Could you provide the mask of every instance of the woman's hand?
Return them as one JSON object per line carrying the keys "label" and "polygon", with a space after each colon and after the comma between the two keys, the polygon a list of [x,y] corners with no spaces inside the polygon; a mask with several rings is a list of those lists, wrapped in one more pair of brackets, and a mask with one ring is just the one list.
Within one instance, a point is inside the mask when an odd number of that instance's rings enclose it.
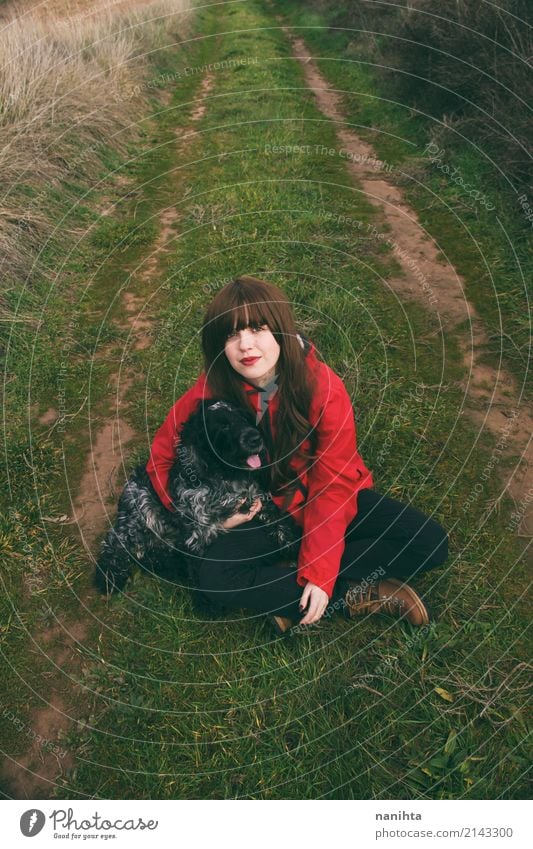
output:
{"label": "woman's hand", "polygon": [[301,597],[300,606],[302,610],[309,604],[308,609],[304,617],[298,624],[312,624],[318,622],[324,613],[329,601],[329,596],[323,589],[309,582],[308,582],[305,587]]}
{"label": "woman's hand", "polygon": [[[221,523],[221,527],[225,529],[230,529],[251,520],[261,509],[262,505],[261,500],[258,497],[253,503],[249,512],[245,513],[238,512]],[[240,503],[241,505],[247,500],[243,498]]]}

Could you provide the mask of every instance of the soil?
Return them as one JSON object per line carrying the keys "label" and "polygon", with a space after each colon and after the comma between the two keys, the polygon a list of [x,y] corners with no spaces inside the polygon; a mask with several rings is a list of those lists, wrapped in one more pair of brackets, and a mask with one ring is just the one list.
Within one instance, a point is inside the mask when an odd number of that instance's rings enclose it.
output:
{"label": "soil", "polygon": [[390,178],[386,180],[387,164],[380,161],[373,147],[349,128],[342,107],[342,96],[329,87],[302,39],[292,36],[288,27],[282,26],[292,43],[294,56],[301,62],[307,83],[314,93],[320,110],[336,124],[336,133],[347,160],[347,167],[371,204],[379,210],[381,220],[386,225],[382,237],[392,248],[394,256],[402,268],[403,275],[383,282],[402,299],[415,301],[431,313],[438,332],[445,337],[453,333],[463,355],[465,378],[461,385],[464,392],[464,411],[482,431],[486,430],[497,440],[500,457],[506,457],[517,463],[511,472],[502,476],[503,491],[510,493],[522,516],[517,532],[524,536],[533,536],[533,442],[533,416],[522,398],[515,377],[501,366],[497,369],[483,362],[483,356],[489,342],[485,328],[473,305],[467,298],[463,279],[451,264],[444,259],[438,246],[422,226],[415,211],[406,200],[402,191]]}
{"label": "soil", "polygon": [[[78,494],[73,506],[81,536],[89,556],[93,559],[97,551],[97,542],[112,520],[109,514],[109,506],[113,514],[117,498],[116,483],[121,467],[124,463],[124,449],[136,434],[121,415],[127,407],[126,395],[137,378],[131,369],[126,368],[113,375],[116,389],[114,416],[105,421],[96,434],[91,455],[88,460],[79,487]],[[124,320],[121,324],[122,329],[129,330],[130,346],[137,350],[144,349],[150,346],[153,320],[145,311],[146,301],[152,291],[151,281],[157,280],[157,268],[161,255],[169,250],[167,246],[170,240],[176,236],[175,226],[179,220],[178,210],[170,206],[159,213],[159,234],[151,254],[143,266],[138,278],[147,294],[147,298],[126,291],[122,293]],[[207,74],[202,81],[198,102],[190,115],[190,126],[178,138],[178,155],[184,152],[187,145],[194,137],[193,127],[205,114],[205,100],[212,86],[212,75]]]}
{"label": "soil", "polygon": [[[29,742],[28,748],[16,758],[4,758],[1,770],[3,786],[8,789],[11,799],[43,799],[52,797],[56,782],[75,766],[74,757],[64,743],[65,734],[78,722],[72,715],[68,704],[71,700],[71,695],[62,693],[59,686],[51,687],[45,698],[41,696],[44,702],[43,706],[33,710],[24,730]],[[72,690],[72,682],[81,671],[82,650],[87,637],[88,627],[83,621],[66,624],[57,620],[55,625],[42,630],[34,635],[35,651],[45,655],[56,672],[68,668],[69,675],[59,675],[64,691]]]}
{"label": "soil", "polygon": [[[531,443],[533,416],[522,406],[515,378],[503,368],[496,370],[481,361],[487,337],[483,324],[465,294],[464,282],[451,265],[443,260],[437,244],[424,231],[413,208],[406,201],[401,189],[384,172],[371,146],[346,125],[340,96],[329,88],[301,38],[291,38],[295,56],[302,64],[306,79],[323,114],[336,123],[339,143],[347,153],[347,167],[388,228],[384,232],[404,273],[384,283],[402,298],[422,304],[433,316],[438,331],[445,335],[453,333],[463,352],[466,378],[464,382],[465,410],[475,423],[501,441],[504,434],[504,450],[509,457],[521,456],[515,470],[502,482],[517,503],[533,488],[533,447]],[[52,678],[46,704],[33,711],[27,726],[42,739],[31,743],[19,759],[6,761],[2,772],[13,798],[26,799],[51,798],[56,781],[76,764],[73,755],[61,747],[61,739],[77,720],[67,706],[71,699],[61,692],[82,669],[83,647],[88,627],[84,622],[58,622],[34,636],[36,651],[43,651],[57,670],[69,669],[69,675]],[[127,406],[126,394],[138,376],[127,367],[114,375],[115,400],[112,415],[97,424],[91,455],[87,459],[73,507],[75,521],[88,556],[94,562],[100,540],[112,519],[117,498],[117,483],[123,462],[123,451],[136,435],[124,417]],[[147,294],[146,298],[127,291],[122,294],[124,311],[121,327],[129,330],[128,345],[138,350],[148,347],[154,319],[146,310],[161,255],[165,253],[179,223],[179,212],[169,207],[159,214],[159,237],[139,277]],[[202,119],[213,80],[208,74],[202,81],[198,102],[191,114],[190,126],[178,134],[178,155],[195,137],[194,123]],[[520,534],[533,534],[533,503],[525,509],[519,529]],[[51,408],[40,416],[40,424],[53,423],[56,411]],[[42,740],[58,741],[59,752],[51,751],[42,745]],[[94,597],[88,589],[86,599],[80,598],[81,606]],[[90,4],[79,1],[75,8],[84,8]]]}
{"label": "soil", "polygon": [[38,419],[39,424],[50,424],[55,421],[58,415],[58,411],[54,408],[48,408]]}
{"label": "soil", "polygon": [[[45,655],[58,676],[51,672],[50,688],[44,705],[32,711],[26,727],[31,730],[31,741],[25,751],[15,759],[5,759],[1,769],[4,789],[15,799],[51,799],[57,780],[75,767],[75,759],[61,741],[79,722],[70,706],[75,695],[85,698],[85,691],[76,683],[78,674],[82,672],[83,648],[88,636],[88,617],[87,621],[57,622],[33,636],[37,652]],[[123,416],[129,403],[126,399],[128,391],[138,377],[131,368],[120,368],[111,378],[114,394],[113,412],[104,420],[92,420],[95,428],[91,454],[87,458],[73,507],[73,516],[45,520],[66,524],[76,523],[89,561],[94,568],[101,538],[113,520],[118,496],[117,486],[124,465],[125,451],[136,434]],[[127,349],[143,350],[150,345],[154,320],[146,307],[159,280],[158,264],[171,239],[176,237],[180,213],[171,206],[159,213],[159,234],[151,253],[139,272],[138,279],[147,296],[140,296],[131,291],[123,291],[121,329],[128,331]],[[212,76],[208,74],[202,81],[198,101],[190,115],[189,126],[179,133],[177,147],[178,157],[184,153],[195,136],[194,124],[205,114],[205,100],[212,86]],[[104,605],[107,600],[95,596],[95,591],[88,589],[79,598],[81,613],[100,601]],[[37,419],[41,425],[53,424],[57,419],[57,411],[51,407]],[[99,352],[98,357],[104,357],[116,353],[112,344]]]}

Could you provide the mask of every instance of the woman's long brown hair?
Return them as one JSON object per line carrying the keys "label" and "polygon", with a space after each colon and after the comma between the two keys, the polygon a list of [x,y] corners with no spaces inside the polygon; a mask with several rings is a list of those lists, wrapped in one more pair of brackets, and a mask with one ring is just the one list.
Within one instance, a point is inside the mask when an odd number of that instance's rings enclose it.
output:
{"label": "woman's long brown hair", "polygon": [[[244,407],[249,407],[243,379],[232,367],[224,351],[228,333],[250,326],[267,325],[280,347],[280,356],[276,367],[279,399],[279,405],[276,417],[276,437],[270,471],[270,489],[275,495],[281,488],[289,494],[293,491],[297,475],[289,466],[291,456],[297,453],[309,466],[315,458],[316,435],[308,417],[314,383],[305,365],[305,354],[298,339],[292,309],[284,293],[271,283],[251,276],[239,276],[219,291],[207,308],[203,321],[201,337],[205,371],[212,394]],[[310,449],[302,451],[302,442],[310,439]]]}

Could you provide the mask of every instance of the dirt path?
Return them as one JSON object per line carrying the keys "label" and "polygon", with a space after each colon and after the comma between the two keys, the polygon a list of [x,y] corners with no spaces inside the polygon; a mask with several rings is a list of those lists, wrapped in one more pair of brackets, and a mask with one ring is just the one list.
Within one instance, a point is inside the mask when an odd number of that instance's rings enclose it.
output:
{"label": "dirt path", "polygon": [[[61,738],[82,720],[73,715],[71,704],[83,702],[85,693],[82,685],[75,685],[83,671],[83,647],[88,639],[91,608],[101,600],[88,588],[79,598],[80,614],[74,622],[55,619],[54,624],[33,635],[37,654],[42,651],[59,674],[52,674],[45,704],[32,712],[26,727],[33,732],[27,751],[16,759],[6,759],[2,766],[2,777],[10,796],[19,799],[51,798],[57,779],[76,766],[74,756],[61,744]],[[133,369],[119,367],[111,378],[114,385],[113,405],[108,417],[94,422],[97,427],[91,434],[91,452],[86,460],[77,495],[72,502],[72,516],[62,517],[65,523],[76,523],[89,563],[88,570],[94,567],[101,537],[113,519],[118,495],[117,486],[122,466],[128,466],[126,450],[136,434],[124,417],[129,404],[125,396],[138,378]],[[140,350],[149,346],[155,318],[146,308],[159,284],[159,265],[161,258],[168,250],[170,241],[178,235],[179,213],[174,207],[168,207],[159,213],[159,235],[151,252],[136,275],[132,276],[132,289],[141,290],[142,296],[125,289],[121,294],[123,313],[119,326],[128,333],[126,345],[118,358],[123,363],[131,350]],[[213,77],[207,74],[202,81],[195,106],[191,112],[188,125],[177,130],[176,156],[178,161],[187,153],[196,133],[195,124],[205,115],[205,101],[212,86]],[[39,419],[40,424],[52,424],[57,416],[57,411],[50,407]],[[117,357],[116,347],[112,343],[99,351],[97,358]]]}
{"label": "dirt path", "polygon": [[[464,410],[481,431],[487,429],[497,441],[498,457],[520,458],[509,475],[501,475],[503,491],[507,490],[515,501],[518,515],[516,526],[520,535],[533,536],[533,416],[520,396],[518,385],[513,375],[501,367],[497,370],[481,361],[483,349],[489,343],[486,330],[473,305],[466,297],[464,282],[452,265],[442,260],[438,246],[423,228],[414,209],[408,204],[401,189],[386,177],[388,165],[379,160],[373,148],[348,127],[342,108],[342,97],[329,87],[302,39],[293,36],[288,27],[282,25],[292,44],[294,56],[301,62],[307,83],[314,92],[320,111],[336,124],[336,133],[347,160],[347,168],[356,178],[367,198],[379,211],[382,220],[390,229],[373,235],[389,244],[405,276],[389,279],[385,282],[400,298],[415,301],[432,313],[438,325],[436,331],[447,337],[453,332],[462,352],[466,376],[462,384],[465,395]],[[459,327],[468,320],[467,331]]]}
{"label": "dirt path", "polygon": [[[486,428],[503,445],[502,450],[507,456],[521,456],[521,460],[504,485],[519,504],[524,504],[517,530],[523,535],[533,534],[533,504],[525,501],[533,488],[533,416],[521,405],[515,377],[503,369],[496,370],[480,362],[483,347],[487,342],[486,331],[472,304],[466,298],[463,282],[452,266],[442,261],[436,244],[424,231],[417,216],[375,155],[374,149],[347,127],[340,96],[330,89],[301,39],[291,37],[295,56],[302,64],[306,79],[324,116],[336,123],[339,144],[347,153],[347,168],[390,229],[381,235],[389,242],[405,276],[387,280],[387,285],[403,299],[412,299],[434,314],[438,332],[455,335],[462,349],[465,368],[465,410],[481,429]],[[36,649],[44,652],[59,672],[51,681],[46,703],[31,714],[28,725],[37,737],[17,762],[7,760],[2,773],[14,798],[27,799],[50,798],[57,779],[75,766],[74,756],[61,746],[61,737],[78,723],[66,695],[83,670],[83,646],[87,639],[89,618],[86,611],[95,602],[95,595],[89,590],[80,597],[80,615],[76,622],[55,620],[54,624],[34,636]],[[128,404],[126,395],[138,378],[134,370],[126,366],[115,371],[113,406],[107,418],[100,421],[92,436],[92,452],[87,458],[69,522],[76,522],[88,559],[94,562],[100,539],[112,519],[117,497],[117,485],[126,450],[136,434],[124,417]],[[131,288],[146,294],[122,291],[123,316],[119,326],[128,332],[127,348],[119,359],[124,361],[128,351],[148,348],[155,318],[145,307],[159,282],[159,262],[178,232],[180,217],[178,210],[170,206],[159,213],[159,238]],[[195,136],[195,124],[204,116],[213,78],[206,74],[188,126],[177,131],[177,157],[185,155]],[[54,422],[53,409],[41,416],[41,424]],[[112,345],[98,353],[100,357],[118,353]],[[41,741],[60,741],[53,751]],[[73,695],[84,697],[81,683]],[[468,320],[467,332],[461,327]]]}
{"label": "dirt path", "polygon": [[[125,398],[137,375],[129,368],[121,368],[111,377],[115,384],[114,412],[98,431],[92,444],[92,452],[87,461],[76,498],[73,505],[75,517],[88,555],[94,560],[99,540],[113,518],[118,495],[116,485],[121,466],[127,466],[124,449],[136,434],[122,416],[129,405]],[[159,235],[152,252],[138,275],[142,291],[146,291],[146,298],[127,291],[122,292],[124,319],[120,326],[128,332],[127,348],[121,354],[125,359],[130,349],[139,350],[149,347],[154,318],[146,309],[158,278],[158,265],[162,255],[169,251],[168,244],[177,234],[175,228],[179,221],[178,211],[172,206],[159,213]],[[208,74],[202,80],[197,102],[191,114],[189,126],[178,130],[177,157],[183,156],[195,135],[194,125],[204,116],[206,108],[205,102],[212,86],[212,76]],[[106,356],[105,350],[99,356]]]}

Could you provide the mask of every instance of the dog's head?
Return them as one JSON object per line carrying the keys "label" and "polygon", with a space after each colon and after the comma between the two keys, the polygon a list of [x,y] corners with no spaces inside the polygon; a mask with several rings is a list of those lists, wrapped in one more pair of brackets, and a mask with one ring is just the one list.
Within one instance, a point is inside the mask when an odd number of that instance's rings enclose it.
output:
{"label": "dog's head", "polygon": [[189,418],[183,427],[180,436],[180,445],[186,454],[187,449],[192,449],[199,461],[204,463],[208,470],[224,467],[224,472],[230,474],[259,471],[266,463],[266,451],[262,435],[256,426],[252,412],[220,399],[201,400],[196,410]]}

